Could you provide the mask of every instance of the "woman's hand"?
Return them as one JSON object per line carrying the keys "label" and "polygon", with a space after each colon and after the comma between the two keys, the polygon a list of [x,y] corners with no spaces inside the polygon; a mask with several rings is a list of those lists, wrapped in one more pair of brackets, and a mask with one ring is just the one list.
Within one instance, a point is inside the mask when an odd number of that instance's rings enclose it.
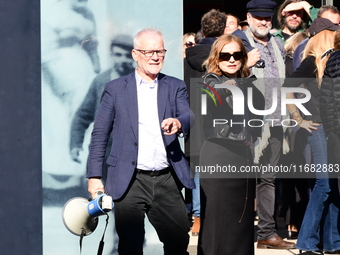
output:
{"label": "woman's hand", "polygon": [[321,126],[321,124],[319,123],[314,123],[313,121],[303,120],[298,124],[301,128],[307,129],[306,130],[311,133],[312,133],[312,130],[318,130],[317,126]]}

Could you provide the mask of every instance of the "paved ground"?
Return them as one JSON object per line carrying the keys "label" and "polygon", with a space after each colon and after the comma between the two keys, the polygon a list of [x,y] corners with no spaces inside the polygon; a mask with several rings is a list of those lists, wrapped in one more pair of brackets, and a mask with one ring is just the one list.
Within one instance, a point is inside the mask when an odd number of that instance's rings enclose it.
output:
{"label": "paved ground", "polygon": [[[299,250],[298,249],[286,250],[266,249],[257,249],[256,247],[257,243],[255,241],[254,243],[255,251],[255,255],[286,255],[299,254]],[[278,229],[277,231],[280,236],[286,240],[287,232],[283,223],[283,218],[279,218],[277,219],[278,225]],[[190,254],[191,255],[195,255],[197,254],[196,250],[198,237],[193,237],[191,236],[188,250]],[[255,224],[254,230],[256,233],[256,221]],[[290,240],[293,241],[297,241],[295,240]]]}
{"label": "paved ground", "polygon": [[[62,209],[61,207],[54,207],[44,207],[43,210],[44,219],[43,223],[44,243],[43,247],[44,251],[43,254],[53,255],[68,254],[79,254],[79,237],[70,233],[65,227],[62,221],[61,215]],[[91,235],[84,237],[83,244],[82,255],[90,255],[97,254],[98,245],[103,233],[105,225],[105,217],[101,215],[96,231]],[[146,222],[146,236],[147,244],[144,249],[144,254],[153,255],[158,255],[163,253],[162,245],[159,241],[156,233],[150,223]],[[113,215],[110,214],[109,226],[105,236],[105,246],[103,255],[109,255],[118,254],[112,250],[117,245],[111,240],[117,240],[110,229],[114,227]],[[297,249],[289,250],[257,249],[256,248],[256,242],[254,242],[255,250],[255,255],[292,255],[300,253]],[[198,237],[191,237],[188,250],[191,255],[196,255]],[[278,233],[282,238],[286,237],[287,233],[283,224],[283,218],[278,218]],[[256,231],[256,227],[255,225],[254,231]],[[243,255],[241,254],[234,254],[237,255]]]}

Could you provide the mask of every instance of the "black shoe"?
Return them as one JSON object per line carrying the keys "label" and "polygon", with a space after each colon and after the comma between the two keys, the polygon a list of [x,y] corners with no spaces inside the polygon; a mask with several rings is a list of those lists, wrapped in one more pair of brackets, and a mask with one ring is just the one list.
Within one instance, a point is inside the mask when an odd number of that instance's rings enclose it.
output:
{"label": "black shoe", "polygon": [[340,250],[338,250],[334,251],[330,252],[332,251],[325,251],[324,255],[325,254],[340,254]]}
{"label": "black shoe", "polygon": [[288,235],[287,239],[290,240],[297,239],[298,235],[298,232],[296,231],[288,231]]}

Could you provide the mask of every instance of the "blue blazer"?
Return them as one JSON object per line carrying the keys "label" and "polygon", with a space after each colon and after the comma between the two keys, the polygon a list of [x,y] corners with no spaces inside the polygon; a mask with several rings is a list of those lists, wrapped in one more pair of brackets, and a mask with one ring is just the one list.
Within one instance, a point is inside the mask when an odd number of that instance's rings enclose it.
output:
{"label": "blue blazer", "polygon": [[[135,72],[128,75],[118,78],[106,84],[96,118],[92,134],[87,177],[102,177],[102,169],[107,142],[112,130],[113,132],[113,141],[110,154],[106,162],[109,165],[108,170],[105,190],[116,200],[122,197],[126,191],[133,177],[137,163],[138,141],[138,113],[137,92]],[[184,136],[188,134],[190,127],[193,123],[194,116],[189,107],[187,92],[184,81],[160,73],[158,76],[158,110],[160,125],[160,130],[162,121],[167,118],[177,118],[181,123]],[[163,139],[166,150],[169,163],[171,164],[178,178],[184,186],[190,189],[195,187],[193,180],[190,176],[190,169],[188,164],[180,147],[177,135],[163,135]]]}

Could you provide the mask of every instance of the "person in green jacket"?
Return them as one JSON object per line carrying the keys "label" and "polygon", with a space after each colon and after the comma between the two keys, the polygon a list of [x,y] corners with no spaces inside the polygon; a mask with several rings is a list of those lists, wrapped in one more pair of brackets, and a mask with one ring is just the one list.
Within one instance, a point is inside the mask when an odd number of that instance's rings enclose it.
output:
{"label": "person in green jacket", "polygon": [[313,20],[317,18],[318,9],[311,5],[307,1],[295,0],[285,0],[279,8],[278,13],[278,21],[280,25],[281,29],[274,33],[273,34],[281,39],[283,43],[292,35],[300,31],[304,31]]}

